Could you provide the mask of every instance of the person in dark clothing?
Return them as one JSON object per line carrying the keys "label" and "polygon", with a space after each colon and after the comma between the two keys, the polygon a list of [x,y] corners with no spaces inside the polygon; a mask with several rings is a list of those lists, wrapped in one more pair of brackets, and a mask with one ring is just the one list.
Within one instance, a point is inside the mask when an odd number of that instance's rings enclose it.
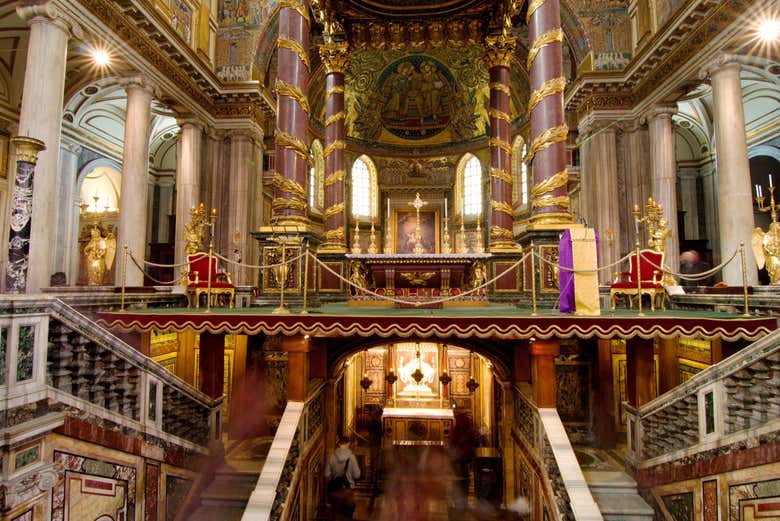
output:
{"label": "person in dark clothing", "polygon": [[[338,521],[352,519],[356,505],[353,489],[356,481],[362,476],[356,457],[350,449],[351,439],[342,435],[338,441],[336,450],[329,456],[325,472],[325,477],[328,484],[328,496],[334,515],[334,520]],[[330,483],[343,478],[347,479],[343,486],[339,485],[335,487]]]}
{"label": "person in dark clothing", "polygon": [[454,485],[453,490],[454,495],[453,502],[457,510],[465,510],[467,506],[470,477],[470,466],[473,461],[479,441],[479,437],[473,426],[471,417],[466,414],[458,414],[455,418],[455,425],[451,433],[450,442],[450,460],[453,472]]}

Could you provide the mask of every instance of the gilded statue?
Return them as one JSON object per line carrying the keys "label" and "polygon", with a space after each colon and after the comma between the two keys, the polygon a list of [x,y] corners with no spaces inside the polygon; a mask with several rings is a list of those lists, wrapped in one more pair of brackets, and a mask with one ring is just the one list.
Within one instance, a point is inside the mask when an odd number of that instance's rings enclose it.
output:
{"label": "gilded statue", "polygon": [[357,295],[361,293],[360,288],[367,289],[367,276],[366,269],[362,262],[356,261],[351,261],[350,266],[350,282],[355,285],[351,287],[353,295]]}
{"label": "gilded statue", "polygon": [[770,284],[775,285],[780,285],[780,223],[776,222],[772,222],[769,227],[769,231],[765,232],[760,228],[755,228],[752,234],[751,246],[759,269],[766,267],[767,272],[770,278]]}
{"label": "gilded statue", "polygon": [[487,279],[486,278],[486,269],[484,261],[475,261],[471,268],[470,277],[471,289],[476,289],[483,285]]}
{"label": "gilded statue", "polygon": [[655,229],[651,231],[649,242],[649,247],[655,251],[663,253],[665,250],[665,243],[667,238],[671,236],[671,231],[668,225],[668,220],[665,218],[660,218]]}
{"label": "gilded statue", "polygon": [[90,229],[90,239],[84,249],[86,261],[88,285],[103,285],[105,273],[111,269],[115,257],[116,249],[116,239],[113,233],[109,230],[104,237],[98,225],[96,224]]}

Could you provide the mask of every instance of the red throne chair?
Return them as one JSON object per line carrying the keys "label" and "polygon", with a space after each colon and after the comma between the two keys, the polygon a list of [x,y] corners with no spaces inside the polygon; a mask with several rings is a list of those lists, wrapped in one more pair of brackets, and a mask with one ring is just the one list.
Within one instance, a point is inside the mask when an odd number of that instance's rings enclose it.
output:
{"label": "red throne chair", "polygon": [[616,307],[617,297],[622,295],[628,299],[629,307],[633,309],[633,297],[638,296],[649,295],[651,304],[651,310],[655,311],[656,299],[660,298],[661,307],[665,310],[665,290],[662,282],[663,272],[658,268],[663,266],[664,258],[664,253],[648,249],[639,251],[640,256],[639,269],[637,275],[637,254],[632,254],[629,259],[630,263],[630,271],[617,273],[614,282],[611,287],[610,294],[613,311]]}
{"label": "red throne chair", "polygon": [[199,307],[201,295],[206,294],[208,299],[212,299],[212,305],[217,305],[220,296],[227,296],[229,307],[234,307],[235,289],[229,273],[218,270],[216,258],[212,256],[210,264],[208,254],[200,252],[195,254],[188,255],[187,260],[188,264],[187,287],[188,307],[192,307],[194,302],[195,308]]}

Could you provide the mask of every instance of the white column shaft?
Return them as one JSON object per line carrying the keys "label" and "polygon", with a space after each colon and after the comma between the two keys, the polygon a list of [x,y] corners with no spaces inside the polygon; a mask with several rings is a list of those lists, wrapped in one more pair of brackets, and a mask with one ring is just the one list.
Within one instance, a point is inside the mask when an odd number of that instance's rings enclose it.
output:
{"label": "white column shaft", "polygon": [[79,147],[63,146],[60,150],[60,174],[57,179],[57,208],[55,257],[53,271],[66,273],[67,282],[71,285],[75,285],[76,281],[73,277],[75,270],[71,268],[74,252],[77,248],[78,243],[74,233],[78,223],[78,208],[76,204],[75,189],[76,189]]}
{"label": "white column shaft", "polygon": [[694,240],[699,239],[698,196],[697,189],[697,179],[696,172],[685,172],[680,175],[680,192],[679,197],[682,207],[685,211],[685,215],[684,219],[685,225],[685,236],[680,239]]}
{"label": "white column shaft", "polygon": [[[619,201],[616,132],[612,127],[597,133],[591,140],[591,158],[590,165],[593,172],[597,172],[595,198],[590,201]],[[600,265],[607,265],[613,263],[620,257],[619,252],[620,243],[619,238],[620,225],[619,218],[619,206],[615,204],[595,204],[596,219],[594,224],[599,234]],[[599,277],[600,283],[606,284],[612,283],[614,272],[624,269],[619,267],[611,270],[600,271]]]}
{"label": "white column shaft", "polygon": [[190,221],[190,209],[199,205],[200,189],[200,180],[202,129],[199,125],[190,122],[186,122],[181,125],[180,137],[178,144],[178,157],[176,187],[176,222],[175,245],[175,262],[179,264],[185,261],[184,246],[185,225]]}
{"label": "white column shaft", "polygon": [[30,33],[19,124],[19,135],[41,139],[47,148],[39,154],[35,170],[29,256],[36,261],[29,263],[27,293],[34,293],[49,285],[50,276],[53,271],[55,252],[55,241],[57,210],[56,182],[58,171],[68,36],[67,29],[58,22],[42,16],[36,16],[30,22]]}
{"label": "white column shaft", "polygon": [[[236,252],[245,263],[250,257],[248,248],[249,242],[250,208],[249,204],[250,188],[250,177],[254,161],[252,140],[248,135],[236,133],[231,136],[229,195],[228,216],[228,234],[226,238],[231,249],[237,248],[241,251]],[[234,267],[235,279],[235,284],[250,284],[250,276],[246,269]],[[236,234],[239,238],[239,242],[235,243]]]}
{"label": "white column shaft", "polygon": [[676,162],[673,130],[672,125],[672,115],[670,111],[660,111],[649,116],[649,127],[651,156],[650,160],[651,172],[651,196],[663,206],[664,216],[668,222],[668,229],[672,232],[666,241],[666,253],[665,264],[674,271],[678,271],[679,265],[679,233],[677,221]]}
{"label": "white column shaft", "polygon": [[[751,236],[754,225],[753,209],[751,189],[739,64],[731,62],[715,69],[711,72],[718,181],[719,226],[721,245],[721,258],[726,261],[740,246],[744,241],[746,253],[747,282],[750,286],[758,283],[757,269],[750,245]],[[743,284],[742,269],[738,258],[723,269],[723,280],[730,285],[739,286]]]}
{"label": "white column shaft", "polygon": [[[130,83],[127,87],[127,104],[120,204],[120,219],[118,237],[118,255],[122,254],[121,248],[126,244],[140,264],[146,257],[147,210],[148,186],[148,159],[149,151],[152,91],[139,83]],[[126,286],[143,286],[143,273],[128,259],[127,267]],[[117,273],[117,283],[121,284],[121,266]]]}

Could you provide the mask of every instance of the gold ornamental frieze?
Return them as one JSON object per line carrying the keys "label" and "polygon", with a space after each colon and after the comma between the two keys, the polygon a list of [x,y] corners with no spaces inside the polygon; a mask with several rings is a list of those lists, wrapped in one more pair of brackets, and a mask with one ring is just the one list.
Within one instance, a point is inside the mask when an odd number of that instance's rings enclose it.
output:
{"label": "gold ornamental frieze", "polygon": [[298,198],[292,197],[294,198],[275,198],[272,203],[272,208],[275,212],[288,209],[291,210],[306,210],[307,206],[306,201]]}
{"label": "gold ornamental frieze", "polygon": [[533,159],[536,153],[549,147],[556,143],[563,142],[567,139],[569,127],[565,124],[562,125],[545,130],[542,134],[534,138],[528,153],[526,157],[526,161],[529,162]]}
{"label": "gold ornamental frieze", "polygon": [[277,79],[275,85],[275,90],[277,94],[289,97],[298,102],[303,110],[308,114],[310,114],[310,104],[307,98],[299,87],[286,82],[280,79]]}
{"label": "gold ornamental frieze", "polygon": [[336,150],[345,150],[347,146],[346,141],[342,140],[337,140],[332,143],[328,144],[324,150],[323,157],[326,158]]}
{"label": "gold ornamental frieze", "polygon": [[330,230],[326,231],[324,235],[325,235],[326,240],[332,241],[335,240],[343,240],[345,237],[345,230],[343,226]]}
{"label": "gold ornamental frieze", "polygon": [[338,170],[333,173],[327,176],[324,182],[324,186],[330,186],[345,179],[346,173],[344,170]]}
{"label": "gold ornamental frieze", "polygon": [[511,124],[511,118],[509,114],[503,111],[494,108],[490,108],[488,112],[489,117],[492,117],[503,120],[509,124]]}
{"label": "gold ornamental frieze", "polygon": [[277,39],[277,45],[278,47],[287,49],[297,54],[299,58],[310,72],[311,68],[311,63],[308,54],[301,44],[300,42],[287,38],[281,37]]}
{"label": "gold ornamental frieze", "polygon": [[508,85],[498,82],[490,82],[489,85],[489,89],[492,90],[497,90],[505,93],[506,95],[511,96],[511,91]]}
{"label": "gold ornamental frieze", "polygon": [[562,196],[554,196],[547,195],[539,197],[532,199],[532,208],[551,207],[557,206],[563,208],[569,208],[570,200],[568,195]]}
{"label": "gold ornamental frieze", "polygon": [[557,173],[536,184],[531,191],[532,198],[555,190],[559,188],[567,186],[568,180],[568,170],[566,169]]}
{"label": "gold ornamental frieze", "polygon": [[289,193],[300,198],[305,198],[306,193],[304,187],[299,183],[291,179],[285,177],[277,173],[272,180],[272,186],[281,192]]}
{"label": "gold ornamental frieze", "polygon": [[280,146],[286,149],[292,150],[299,156],[308,161],[308,148],[305,143],[298,138],[286,132],[277,129],[276,134],[276,145]]}
{"label": "gold ornamental frieze", "polygon": [[526,19],[526,23],[529,24],[532,16],[536,10],[542,6],[547,0],[532,0],[529,2]]}
{"label": "gold ornamental frieze", "polygon": [[343,111],[339,111],[338,113],[334,114],[327,118],[324,124],[326,128],[330,125],[339,121],[345,119],[345,112]]}
{"label": "gold ornamental frieze", "polygon": [[551,79],[544,82],[540,88],[532,92],[528,104],[527,113],[530,114],[534,107],[547,97],[554,95],[563,93],[566,85],[566,78],[562,76],[560,77]]}
{"label": "gold ornamental frieze", "polygon": [[528,53],[527,62],[527,68],[530,72],[533,63],[539,51],[544,47],[553,43],[559,42],[563,42],[564,36],[563,30],[560,28],[548,30],[537,37]]}
{"label": "gold ornamental frieze", "polygon": [[512,230],[495,225],[490,228],[490,234],[491,238],[513,240],[514,236]]}
{"label": "gold ornamental frieze", "polygon": [[302,3],[295,0],[279,0],[277,3],[278,8],[289,8],[294,10],[300,14],[306,21],[306,22],[311,23],[311,20],[309,15],[308,10]]}
{"label": "gold ornamental frieze", "polygon": [[399,275],[401,278],[406,280],[413,286],[423,286],[431,279],[437,275],[437,272],[400,272]]}
{"label": "gold ornamental frieze", "polygon": [[511,155],[511,145],[507,142],[499,138],[495,137],[491,137],[488,142],[489,147],[496,147],[500,148],[506,152]]}
{"label": "gold ornamental frieze", "polygon": [[326,92],[326,100],[329,96],[333,95],[338,94],[344,94],[345,90],[343,86],[335,86],[337,87],[329,88]]}
{"label": "gold ornamental frieze", "polygon": [[513,210],[510,204],[504,201],[499,201],[491,200],[491,207],[493,211],[501,212],[513,217]]}
{"label": "gold ornamental frieze", "polygon": [[513,180],[510,174],[506,171],[502,169],[490,166],[489,173],[490,177],[496,178],[501,180],[509,184],[513,184]]}
{"label": "gold ornamental frieze", "polygon": [[345,206],[345,202],[341,202],[337,204],[332,206],[331,206],[324,210],[323,215],[323,220],[327,219],[332,216],[344,212]]}

